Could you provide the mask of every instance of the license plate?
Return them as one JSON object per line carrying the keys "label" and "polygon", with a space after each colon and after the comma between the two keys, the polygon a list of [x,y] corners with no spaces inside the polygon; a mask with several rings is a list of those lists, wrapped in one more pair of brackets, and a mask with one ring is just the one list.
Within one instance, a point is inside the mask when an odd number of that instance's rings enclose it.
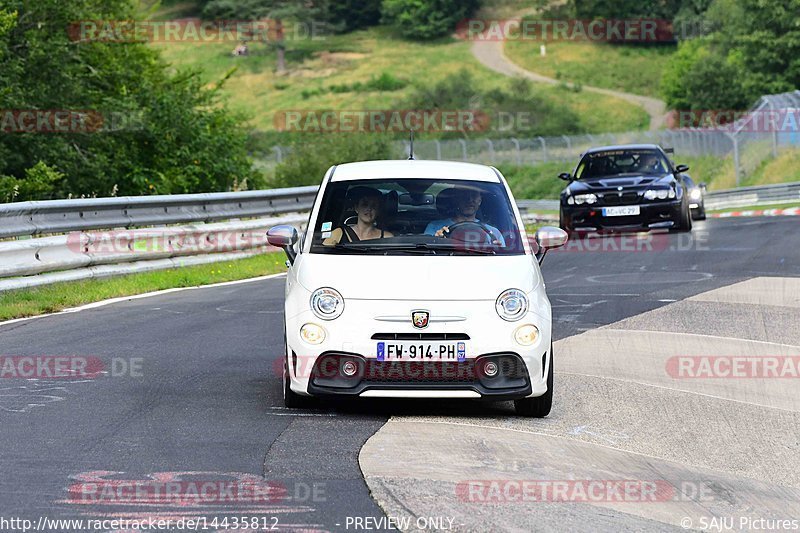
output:
{"label": "license plate", "polygon": [[424,342],[402,341],[394,341],[390,342],[377,342],[376,355],[378,361],[403,360],[413,361],[430,360],[457,361],[461,362],[466,360],[466,347],[465,342]]}
{"label": "license plate", "polygon": [[640,206],[636,205],[631,206],[624,206],[602,208],[602,212],[603,216],[634,216],[640,214]]}

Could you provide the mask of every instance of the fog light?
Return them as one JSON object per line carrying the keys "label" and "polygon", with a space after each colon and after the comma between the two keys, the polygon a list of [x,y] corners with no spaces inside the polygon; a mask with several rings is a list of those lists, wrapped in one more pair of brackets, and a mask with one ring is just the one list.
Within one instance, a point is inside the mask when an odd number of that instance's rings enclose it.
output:
{"label": "fog light", "polygon": [[527,346],[533,345],[537,340],[539,335],[539,331],[537,327],[533,325],[529,324],[519,327],[515,332],[515,339],[520,345]]}
{"label": "fog light", "polygon": [[356,363],[350,360],[343,362],[341,369],[343,374],[348,377],[351,377],[355,375],[358,369],[358,367]]}
{"label": "fog light", "polygon": [[326,336],[325,331],[322,327],[312,323],[308,323],[303,325],[300,330],[300,337],[306,342],[310,344],[316,345],[320,344],[324,341]]}
{"label": "fog light", "polygon": [[483,368],[484,374],[488,377],[493,377],[497,375],[499,370],[498,364],[492,361],[489,361],[484,364]]}

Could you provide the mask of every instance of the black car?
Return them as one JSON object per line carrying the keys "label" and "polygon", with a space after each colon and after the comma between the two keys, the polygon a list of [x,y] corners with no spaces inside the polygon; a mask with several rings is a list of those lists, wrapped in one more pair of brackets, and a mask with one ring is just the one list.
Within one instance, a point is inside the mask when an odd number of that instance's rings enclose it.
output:
{"label": "black car", "polygon": [[656,229],[666,229],[679,232],[691,231],[692,225],[690,207],[689,188],[682,173],[689,169],[686,165],[673,166],[664,149],[657,145],[649,144],[595,147],[583,154],[573,174],[563,173],[558,176],[570,183],[560,194],[560,227],[569,233],[585,232],[632,231]]}
{"label": "black car", "polygon": [[704,203],[704,198],[706,190],[706,184],[702,183],[696,184],[690,176],[684,173],[683,175],[686,186],[689,193],[691,216],[693,220],[706,220],[706,215]]}

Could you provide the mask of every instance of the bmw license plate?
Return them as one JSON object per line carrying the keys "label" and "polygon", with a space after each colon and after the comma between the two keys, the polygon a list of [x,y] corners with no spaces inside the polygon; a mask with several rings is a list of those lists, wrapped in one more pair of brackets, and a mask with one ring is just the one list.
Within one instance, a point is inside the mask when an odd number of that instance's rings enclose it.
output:
{"label": "bmw license plate", "polygon": [[635,216],[640,214],[640,206],[636,205],[628,206],[607,207],[602,209],[603,216],[611,217],[612,216]]}
{"label": "bmw license plate", "polygon": [[433,360],[454,361],[462,362],[466,360],[466,347],[465,342],[424,342],[402,341],[393,341],[389,342],[377,342],[376,355],[378,361],[402,360],[409,361]]}

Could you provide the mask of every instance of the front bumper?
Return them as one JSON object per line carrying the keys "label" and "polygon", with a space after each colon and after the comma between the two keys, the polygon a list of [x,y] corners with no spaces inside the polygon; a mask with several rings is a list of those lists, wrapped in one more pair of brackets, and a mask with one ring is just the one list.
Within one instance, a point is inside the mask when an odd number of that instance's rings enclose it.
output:
{"label": "front bumper", "polygon": [[632,216],[603,216],[602,212],[603,206],[589,206],[561,205],[561,222],[566,231],[585,232],[624,231],[635,231],[671,228],[677,225],[682,210],[682,201],[677,200],[657,201],[637,204],[640,208],[640,214]]}
{"label": "front bumper", "polygon": [[[511,352],[487,354],[462,362],[406,361],[379,361],[356,354],[326,352],[316,360],[307,391],[314,396],[347,396],[398,397],[407,392],[425,392],[424,397],[469,397],[496,400],[516,399],[529,396],[532,391],[530,378],[527,367],[519,355]],[[356,373],[349,377],[341,370],[346,361],[353,362],[357,367]],[[484,370],[485,365],[491,362],[498,366],[498,373],[490,377]],[[546,366],[548,353],[542,354],[542,365]]]}
{"label": "front bumper", "polygon": [[[331,322],[320,321],[309,311],[304,310],[296,316],[287,318],[288,365],[291,389],[299,394],[319,396],[438,398],[482,398],[493,401],[538,396],[547,392],[546,376],[549,368],[551,337],[550,305],[545,296],[536,292],[529,294],[532,310],[522,320],[511,323],[499,318],[493,308],[493,302],[473,301],[452,302],[444,301],[411,302],[407,301],[386,301],[382,302],[349,300],[342,316]],[[376,335],[387,332],[405,335],[414,334],[466,336],[466,357],[462,360],[427,360],[378,361]],[[327,332],[324,342],[318,345],[310,345],[299,336],[300,326],[310,322],[321,325]],[[433,322],[424,331],[413,328],[410,318],[412,309],[429,309],[432,317],[447,317],[447,321]],[[514,339],[514,331],[523,324],[535,324],[541,333],[532,346],[520,346]],[[495,360],[504,379],[487,377],[483,371],[483,362]],[[340,363],[353,360],[359,369],[354,376],[343,377]],[[405,323],[388,319],[398,316],[409,316]],[[379,305],[381,310],[378,317],[375,311]],[[339,361],[326,365],[325,361]]]}

